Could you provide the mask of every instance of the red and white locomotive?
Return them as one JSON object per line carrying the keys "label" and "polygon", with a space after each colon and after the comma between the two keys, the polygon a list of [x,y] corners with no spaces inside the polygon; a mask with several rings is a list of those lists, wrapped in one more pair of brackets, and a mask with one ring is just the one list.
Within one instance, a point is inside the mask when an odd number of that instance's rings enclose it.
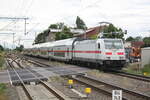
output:
{"label": "red and white locomotive", "polygon": [[90,64],[92,63],[92,64],[104,66],[107,68],[122,68],[125,64],[126,62],[125,51],[122,40],[120,39],[101,38],[100,38],[96,40],[88,40],[75,38],[72,38],[68,39],[51,42],[43,43],[35,45],[33,45],[33,47],[26,49],[25,53],[29,55],[36,56],[38,56],[52,59],[64,61],[69,62],[74,62]]}

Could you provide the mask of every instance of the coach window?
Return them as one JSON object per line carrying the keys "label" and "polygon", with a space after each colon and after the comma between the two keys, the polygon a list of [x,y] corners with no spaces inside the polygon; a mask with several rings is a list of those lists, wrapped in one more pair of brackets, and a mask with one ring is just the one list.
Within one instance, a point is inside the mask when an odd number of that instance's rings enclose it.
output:
{"label": "coach window", "polygon": [[100,43],[98,43],[98,49],[100,49]]}
{"label": "coach window", "polygon": [[53,54],[55,54],[53,52],[53,48],[52,48],[50,53]]}
{"label": "coach window", "polygon": [[69,48],[67,48],[67,56],[69,56]]}

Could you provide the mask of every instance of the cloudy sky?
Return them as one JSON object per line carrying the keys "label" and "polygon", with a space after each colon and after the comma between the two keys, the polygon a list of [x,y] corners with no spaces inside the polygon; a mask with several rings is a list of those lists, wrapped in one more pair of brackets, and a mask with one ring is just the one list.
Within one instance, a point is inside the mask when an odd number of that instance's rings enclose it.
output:
{"label": "cloudy sky", "polygon": [[113,23],[115,26],[120,27],[124,30],[128,30],[128,36],[150,36],[150,0],[0,0],[0,17],[28,17],[27,24],[27,30],[28,34],[24,36],[24,20],[12,20],[0,19],[0,43],[6,46],[12,44],[12,38],[13,36],[11,34],[7,35],[1,33],[15,33],[15,44],[18,44],[21,39],[20,43],[25,45],[27,47],[31,45],[36,35],[37,34],[47,28],[50,24],[59,22],[63,22],[70,26],[75,26],[75,22],[76,16],[80,16],[85,22],[88,27],[93,27],[99,24],[97,22],[106,21]]}

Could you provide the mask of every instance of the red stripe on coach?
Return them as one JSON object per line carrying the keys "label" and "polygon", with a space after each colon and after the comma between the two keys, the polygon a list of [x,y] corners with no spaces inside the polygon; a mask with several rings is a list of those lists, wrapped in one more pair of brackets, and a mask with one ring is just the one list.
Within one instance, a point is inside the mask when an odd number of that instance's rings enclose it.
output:
{"label": "red stripe on coach", "polygon": [[50,52],[68,52],[81,53],[101,53],[101,51],[71,51],[59,50],[55,50],[53,51],[47,51]]}

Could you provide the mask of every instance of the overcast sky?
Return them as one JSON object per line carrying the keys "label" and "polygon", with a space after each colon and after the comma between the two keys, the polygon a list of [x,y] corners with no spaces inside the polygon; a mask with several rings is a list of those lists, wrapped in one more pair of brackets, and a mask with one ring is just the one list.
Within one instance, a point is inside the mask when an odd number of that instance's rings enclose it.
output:
{"label": "overcast sky", "polygon": [[[63,22],[70,26],[75,26],[75,22],[76,16],[80,16],[85,22],[88,27],[93,27],[99,24],[97,22],[106,21],[113,23],[116,26],[121,28],[124,30],[128,30],[128,36],[150,36],[150,0],[0,0],[0,17],[28,17],[27,24],[27,30],[28,34],[24,36],[24,20],[20,20],[16,21],[0,19],[0,33],[16,33],[15,36],[15,40],[17,45],[19,43],[18,39],[23,39],[20,43],[25,45],[26,47],[32,44],[33,40],[31,40],[35,38],[35,33],[38,33],[37,34],[47,28],[50,24],[59,22]],[[3,41],[8,42],[5,45],[12,43],[12,35],[0,35],[0,43],[4,44],[4,43]],[[25,39],[29,39],[30,40],[25,40]]]}

